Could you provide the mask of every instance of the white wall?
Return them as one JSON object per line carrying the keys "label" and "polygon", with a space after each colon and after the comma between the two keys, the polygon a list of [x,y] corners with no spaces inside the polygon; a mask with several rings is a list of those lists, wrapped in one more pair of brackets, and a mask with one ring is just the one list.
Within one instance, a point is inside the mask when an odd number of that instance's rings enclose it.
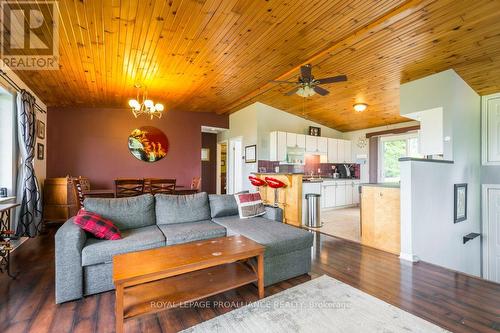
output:
{"label": "white wall", "polygon": [[[370,163],[369,148],[369,144],[367,140],[365,147],[359,147],[358,143],[361,138],[366,140],[366,134],[369,133],[393,129],[405,127],[414,126],[420,123],[416,121],[405,122],[396,124],[366,129],[348,132],[343,132],[343,138],[352,141],[352,152],[353,160],[360,163],[360,170],[361,182],[369,183],[369,167]],[[367,157],[366,161],[361,160],[357,161],[356,155],[366,155]],[[370,112],[368,110],[364,112]]]}
{"label": "white wall", "polygon": [[[401,163],[402,170],[401,187],[401,207],[402,257],[418,256],[421,260],[477,276],[481,274],[480,268],[481,256],[479,239],[475,239],[464,245],[461,237],[471,232],[480,232],[480,98],[454,71],[449,70],[403,85],[401,91],[401,114],[443,107],[444,135],[452,138],[445,146],[445,159],[453,159],[453,164],[411,161]],[[454,224],[453,217],[454,184],[468,183],[468,216],[466,221]]]}

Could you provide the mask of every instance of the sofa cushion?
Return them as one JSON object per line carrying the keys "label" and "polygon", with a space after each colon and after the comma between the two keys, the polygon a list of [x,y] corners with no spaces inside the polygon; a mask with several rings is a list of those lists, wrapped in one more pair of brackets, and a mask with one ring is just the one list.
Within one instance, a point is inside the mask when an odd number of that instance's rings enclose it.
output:
{"label": "sofa cushion", "polygon": [[104,218],[98,214],[81,209],[78,213],[73,220],[75,224],[79,226],[84,230],[90,233],[99,239],[116,240],[121,238],[121,234],[119,229],[115,226],[111,220]]}
{"label": "sofa cushion", "polygon": [[265,257],[271,257],[282,254],[311,247],[313,243],[313,235],[308,231],[260,217],[256,217],[247,219],[240,219],[239,216],[225,216],[227,217],[214,218],[213,220],[227,229],[227,235],[232,235],[239,234],[253,240],[266,247],[265,252]]}
{"label": "sofa cushion", "polygon": [[261,199],[260,192],[253,193],[237,194],[236,193],[235,198],[238,205],[239,217],[242,218],[248,218],[260,216],[266,214],[266,210]]}
{"label": "sofa cushion", "polygon": [[158,225],[163,224],[171,224],[201,221],[210,219],[210,210],[207,193],[204,192],[191,195],[171,195],[159,194],[155,195],[156,205],[156,220]]}
{"label": "sofa cushion", "polygon": [[125,198],[86,198],[84,202],[85,210],[96,213],[114,222],[115,226],[122,231],[128,229],[150,226],[155,224],[155,218],[154,197],[150,194],[146,194],[140,196]]}
{"label": "sofa cushion", "polygon": [[226,229],[222,226],[209,220],[204,221],[179,223],[175,224],[163,224],[158,226],[165,236],[167,245],[170,245],[195,241],[219,237],[224,237],[226,234]]}
{"label": "sofa cushion", "polygon": [[88,239],[82,250],[82,265],[87,266],[97,264],[108,263],[112,262],[112,258],[114,255],[149,249],[165,246],[166,242],[164,235],[156,225],[134,229],[130,229],[122,232],[122,239],[116,240],[104,240],[92,238]]}
{"label": "sofa cushion", "polygon": [[209,199],[211,215],[212,218],[220,217],[238,215],[238,206],[236,201],[234,195],[222,195],[210,194]]}

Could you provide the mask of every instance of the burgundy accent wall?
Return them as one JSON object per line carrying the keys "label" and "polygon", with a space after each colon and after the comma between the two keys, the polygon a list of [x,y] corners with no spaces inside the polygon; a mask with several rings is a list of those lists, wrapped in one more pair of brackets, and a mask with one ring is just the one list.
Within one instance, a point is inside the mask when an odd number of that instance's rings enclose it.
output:
{"label": "burgundy accent wall", "polygon": [[[47,115],[51,130],[47,134],[47,177],[80,176],[88,176],[92,187],[96,189],[103,188],[114,188],[114,178],[145,178],[149,177],[176,178],[178,184],[189,186],[193,177],[201,175],[201,125],[228,128],[228,116],[213,113],[169,111],[160,119],[151,120],[145,117],[134,118],[129,109],[90,108],[49,108]],[[147,125],[157,127],[165,133],[169,141],[169,149],[166,157],[157,162],[149,163],[138,160],[128,151],[127,140],[132,129]]]}
{"label": "burgundy accent wall", "polygon": [[202,191],[209,193],[216,193],[216,180],[217,164],[216,159],[217,139],[217,135],[212,133],[201,133],[202,137],[202,148],[206,148],[210,149],[209,161],[201,161],[201,168],[202,186],[201,184]]}

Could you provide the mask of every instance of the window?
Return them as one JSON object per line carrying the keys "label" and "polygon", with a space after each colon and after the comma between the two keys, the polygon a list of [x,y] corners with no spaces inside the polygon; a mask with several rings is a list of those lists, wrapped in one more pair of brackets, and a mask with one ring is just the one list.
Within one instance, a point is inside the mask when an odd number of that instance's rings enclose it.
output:
{"label": "window", "polygon": [[379,156],[380,166],[379,182],[400,182],[400,171],[399,158],[404,157],[422,157],[418,152],[418,137],[416,133],[406,135],[381,137],[380,142]]}
{"label": "window", "polygon": [[15,137],[14,108],[14,104],[13,96],[5,90],[0,87],[0,167],[0,187],[6,187],[10,197],[14,192],[14,188],[15,181],[14,179],[16,171],[14,160],[16,151],[15,142],[16,144]]}

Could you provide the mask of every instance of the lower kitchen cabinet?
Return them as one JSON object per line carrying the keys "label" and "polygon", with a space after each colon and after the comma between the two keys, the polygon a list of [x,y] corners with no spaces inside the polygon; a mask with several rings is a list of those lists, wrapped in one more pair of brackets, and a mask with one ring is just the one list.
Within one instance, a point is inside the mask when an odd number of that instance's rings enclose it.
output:
{"label": "lower kitchen cabinet", "polygon": [[326,209],[335,207],[336,200],[335,185],[333,184],[328,184],[326,185],[322,185],[322,186],[321,207]]}
{"label": "lower kitchen cabinet", "polygon": [[335,197],[336,201],[335,202],[335,206],[342,206],[346,205],[346,187],[345,183],[342,184],[338,183],[340,184],[336,184],[335,191]]}

